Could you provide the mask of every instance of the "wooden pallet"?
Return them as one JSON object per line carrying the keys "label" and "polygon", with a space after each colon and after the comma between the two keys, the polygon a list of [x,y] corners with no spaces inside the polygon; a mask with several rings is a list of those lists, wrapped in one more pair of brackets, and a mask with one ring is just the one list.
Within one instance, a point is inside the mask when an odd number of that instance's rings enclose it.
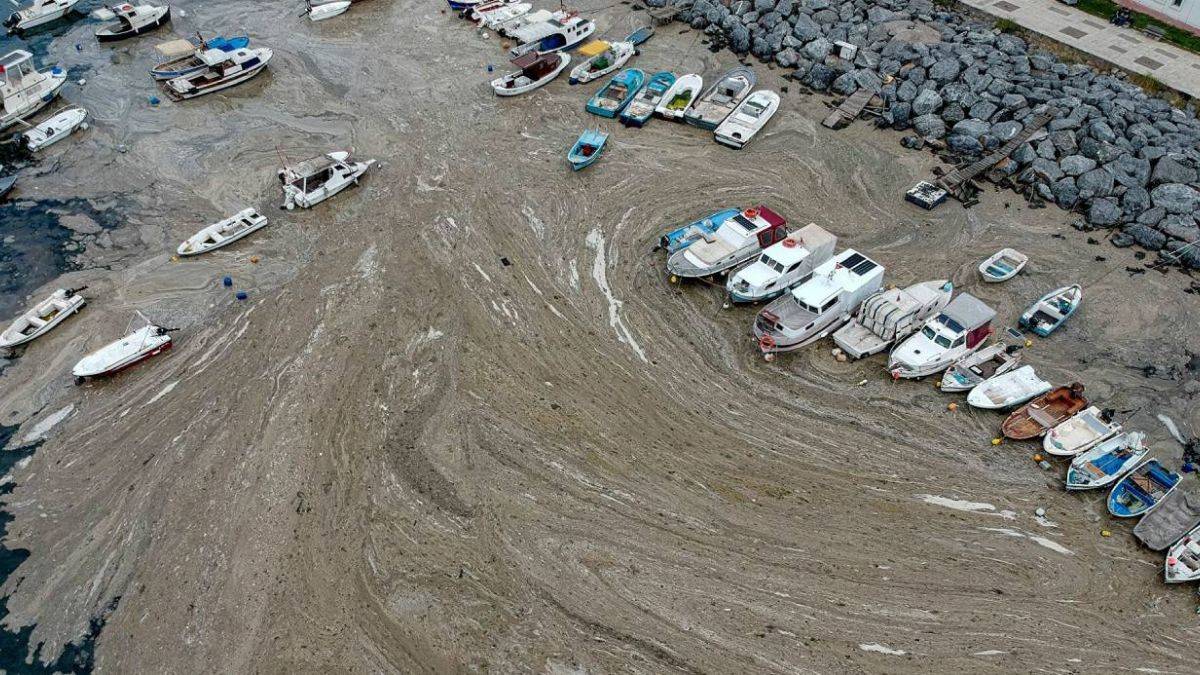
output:
{"label": "wooden pallet", "polygon": [[822,122],[823,126],[834,130],[843,128],[856,119],[873,96],[874,92],[866,88],[859,88],[830,113]]}
{"label": "wooden pallet", "polygon": [[1037,116],[1020,132],[997,150],[970,164],[956,169],[933,181],[937,185],[959,200],[964,200],[964,188],[970,180],[1000,163],[1053,119],[1057,111],[1052,109]]}
{"label": "wooden pallet", "polygon": [[682,10],[681,6],[670,3],[662,7],[652,8],[647,8],[647,13],[656,25],[665,25],[671,23]]}

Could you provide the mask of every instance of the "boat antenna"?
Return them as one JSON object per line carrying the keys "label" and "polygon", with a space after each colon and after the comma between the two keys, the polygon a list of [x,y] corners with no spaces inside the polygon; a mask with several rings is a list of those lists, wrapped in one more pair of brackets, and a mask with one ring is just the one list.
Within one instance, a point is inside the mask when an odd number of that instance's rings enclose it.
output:
{"label": "boat antenna", "polygon": [[276,144],[276,150],[279,157],[282,165],[286,168],[288,167],[289,163],[285,154],[280,146]]}

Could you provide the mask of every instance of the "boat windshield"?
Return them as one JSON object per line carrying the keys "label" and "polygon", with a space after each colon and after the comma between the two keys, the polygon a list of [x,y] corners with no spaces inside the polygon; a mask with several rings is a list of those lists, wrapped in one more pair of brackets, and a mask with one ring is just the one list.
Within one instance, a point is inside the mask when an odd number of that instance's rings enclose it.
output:
{"label": "boat windshield", "polygon": [[940,323],[944,325],[952,331],[956,333],[961,332],[965,329],[963,325],[958,322],[954,319],[945,314],[939,314],[936,320]]}
{"label": "boat windshield", "polygon": [[930,340],[934,340],[936,335],[934,330],[929,326],[927,325],[922,328],[922,335]]}
{"label": "boat windshield", "polygon": [[773,259],[768,254],[763,254],[760,258],[760,262],[777,272],[782,273],[785,269],[783,264]]}
{"label": "boat windshield", "polygon": [[947,349],[951,347],[951,343],[950,339],[942,335],[937,335],[934,341],[937,345]]}

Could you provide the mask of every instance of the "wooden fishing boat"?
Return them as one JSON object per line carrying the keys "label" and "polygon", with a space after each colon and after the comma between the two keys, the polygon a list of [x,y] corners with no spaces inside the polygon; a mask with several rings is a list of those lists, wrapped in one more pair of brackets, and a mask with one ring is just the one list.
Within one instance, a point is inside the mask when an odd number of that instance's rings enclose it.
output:
{"label": "wooden fishing boat", "polygon": [[941,391],[949,393],[968,391],[990,378],[1006,373],[1018,367],[1021,361],[1021,354],[1018,346],[999,342],[986,347],[959,360],[944,372],[939,385]]}
{"label": "wooden fishing boat", "polygon": [[739,104],[729,116],[717,126],[714,132],[715,142],[740,150],[761,130],[776,112],[780,103],[780,97],[776,92],[768,90],[760,90],[753,93]]}
{"label": "wooden fishing boat", "polygon": [[1050,430],[1043,438],[1043,449],[1048,454],[1061,457],[1073,457],[1088,450],[1095,445],[1116,435],[1122,430],[1122,425],[1106,419],[1100,409],[1094,406],[1090,406]]}
{"label": "wooden fishing boat", "polygon": [[664,119],[677,120],[683,119],[698,96],[703,87],[703,79],[700,75],[692,73],[684,75],[676,79],[675,83],[665,92],[660,102],[655,109],[656,114]]}
{"label": "wooden fishing boat", "polygon": [[568,153],[568,160],[573,170],[578,171],[594,163],[599,157],[605,146],[609,134],[596,130],[585,130],[580,136]]}
{"label": "wooden fishing boat", "polygon": [[48,297],[25,312],[11,323],[0,335],[0,348],[12,348],[29,342],[47,333],[86,304],[85,298],[80,294],[86,287],[75,289],[58,289]]}
{"label": "wooden fishing boat", "polygon": [[170,21],[171,6],[135,5],[126,3],[118,5],[105,7],[95,10],[92,14],[95,18],[105,21],[116,21],[104,26],[96,31],[95,35],[99,42],[118,41],[148,33]]}
{"label": "wooden fishing boat", "polygon": [[234,215],[204,228],[178,246],[177,252],[179,256],[190,256],[202,254],[228,245],[268,225],[268,219],[253,208],[247,208]]}
{"label": "wooden fishing boat", "polygon": [[984,281],[991,283],[999,283],[1012,278],[1024,268],[1028,261],[1029,257],[1011,248],[1004,248],[991,256],[979,265],[979,271]]}
{"label": "wooden fishing boat", "polygon": [[139,329],[128,335],[103,347],[79,360],[72,370],[77,385],[88,379],[114,374],[171,348],[172,340],[169,334],[172,330],[151,324]]}
{"label": "wooden fishing boat", "polygon": [[755,73],[749,67],[736,67],[726,72],[702,95],[694,102],[684,116],[684,122],[708,130],[715,130],[750,93],[757,81]]}
{"label": "wooden fishing boat", "polygon": [[743,209],[737,208],[729,208],[672,230],[661,236],[658,248],[665,249],[668,254],[672,254],[689,246],[698,241],[711,237],[725,221],[741,213]]}
{"label": "wooden fishing boat", "polygon": [[58,111],[49,118],[22,134],[23,141],[31,152],[37,152],[65,138],[79,128],[86,128],[87,111],[80,106],[69,106]]}
{"label": "wooden fishing boat", "polygon": [[1078,382],[1068,386],[1058,387],[1037,398],[1012,413],[1003,423],[1001,428],[1004,436],[1016,440],[1025,440],[1039,437],[1055,426],[1087,407],[1088,401],[1083,395],[1084,386]]}
{"label": "wooden fishing boat", "polygon": [[984,409],[1006,409],[1026,402],[1051,390],[1053,385],[1037,376],[1033,367],[1026,364],[1006,373],[994,376],[978,384],[969,392],[967,400],[972,407]]}
{"label": "wooden fishing boat", "polygon": [[291,210],[298,206],[302,208],[310,208],[326,200],[347,188],[358,184],[361,177],[375,162],[374,158],[363,163],[353,160],[349,151],[335,151],[278,169],[277,175],[281,182],[284,195],[284,208]]}
{"label": "wooden fishing boat", "polygon": [[1162,499],[1158,506],[1142,517],[1133,530],[1135,537],[1145,546],[1154,552],[1169,549],[1200,525],[1200,494],[1197,490],[1197,481],[1181,482],[1180,486]]}
{"label": "wooden fishing boat", "polygon": [[350,0],[338,0],[331,2],[327,2],[316,4],[308,4],[305,13],[312,22],[316,22],[332,18],[344,13],[349,9],[351,4]]}
{"label": "wooden fishing boat", "polygon": [[199,57],[206,49],[216,49],[227,51],[248,47],[250,38],[243,36],[227,38],[216,36],[208,40],[199,40],[199,47],[187,40],[176,40],[155,46],[156,51],[164,55],[175,54],[186,49],[183,54],[159,63],[150,69],[151,76],[156,80],[168,80],[189,75],[201,71],[209,66]]}
{"label": "wooden fishing boat", "polygon": [[1110,493],[1107,501],[1109,513],[1115,517],[1126,518],[1140,516],[1154,509],[1169,494],[1179,486],[1180,475],[1169,470],[1156,459],[1150,459],[1131,471],[1116,484]]}
{"label": "wooden fishing boat", "polygon": [[264,71],[273,55],[273,51],[268,48],[237,48],[229,52],[218,49],[205,50],[198,55],[205,65],[205,69],[182,77],[166,81],[165,90],[173,100],[186,100],[217,92],[244,83]]}
{"label": "wooden fishing boat", "polygon": [[646,85],[622,112],[620,116],[620,122],[627,126],[642,127],[653,115],[665,92],[673,86],[676,76],[671,71],[660,71],[652,75]]}
{"label": "wooden fishing boat", "polygon": [[491,85],[496,95],[503,96],[514,96],[529,92],[546,84],[555,79],[570,62],[570,55],[561,52],[548,54],[528,54],[512,59],[511,63],[520,70],[512,72],[492,81]]}
{"label": "wooden fishing boat", "polygon": [[614,76],[611,81],[597,92],[586,104],[587,111],[602,117],[615,118],[638,93],[644,84],[646,77],[644,72],[635,68],[628,68]]}
{"label": "wooden fishing boat", "polygon": [[33,0],[29,6],[19,9],[11,14],[3,23],[9,34],[17,34],[52,22],[65,17],[81,0]]}
{"label": "wooden fishing boat", "polygon": [[573,85],[590,82],[616,71],[628,61],[636,52],[636,47],[630,42],[609,42],[601,40],[596,40],[580,47],[577,51],[585,60],[570,71],[569,84]]}
{"label": "wooden fishing boat", "polygon": [[1077,309],[1082,299],[1081,287],[1077,284],[1063,287],[1050,292],[1043,296],[1029,308],[1020,318],[1020,325],[1040,336],[1048,336],[1064,323]]}
{"label": "wooden fishing boat", "polygon": [[1066,490],[1079,490],[1094,489],[1108,486],[1129,471],[1145,458],[1150,449],[1144,444],[1145,435],[1140,432],[1129,432],[1106,440],[1074,458],[1067,472]]}
{"label": "wooden fishing boat", "polygon": [[0,130],[6,129],[40,110],[51,102],[59,93],[66,81],[66,71],[57,65],[47,70],[39,71],[34,67],[32,54],[24,50],[13,50],[0,59],[0,102],[3,108],[0,112]]}

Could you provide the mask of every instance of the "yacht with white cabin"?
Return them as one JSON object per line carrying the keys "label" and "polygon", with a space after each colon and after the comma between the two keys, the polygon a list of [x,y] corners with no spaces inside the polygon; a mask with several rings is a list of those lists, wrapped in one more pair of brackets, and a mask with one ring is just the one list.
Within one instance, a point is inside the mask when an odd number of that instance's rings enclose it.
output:
{"label": "yacht with white cabin", "polygon": [[0,101],[3,107],[0,117],[0,130],[6,129],[22,119],[39,111],[51,102],[59,93],[66,81],[67,72],[57,65],[48,70],[39,71],[34,67],[32,54],[24,50],[15,50],[0,58]]}
{"label": "yacht with white cabin", "polygon": [[926,322],[919,332],[912,335],[890,353],[888,368],[894,378],[918,378],[943,371],[961,359],[982,347],[992,332],[991,322],[995,315],[994,310],[970,294],[962,293],[953,299],[942,312]]}
{"label": "yacht with white cabin", "polygon": [[832,257],[837,240],[836,236],[813,222],[787,235],[784,239],[763,250],[758,259],[743,267],[729,277],[726,288],[730,301],[736,303],[751,303],[769,300],[811,278],[814,269]]}

